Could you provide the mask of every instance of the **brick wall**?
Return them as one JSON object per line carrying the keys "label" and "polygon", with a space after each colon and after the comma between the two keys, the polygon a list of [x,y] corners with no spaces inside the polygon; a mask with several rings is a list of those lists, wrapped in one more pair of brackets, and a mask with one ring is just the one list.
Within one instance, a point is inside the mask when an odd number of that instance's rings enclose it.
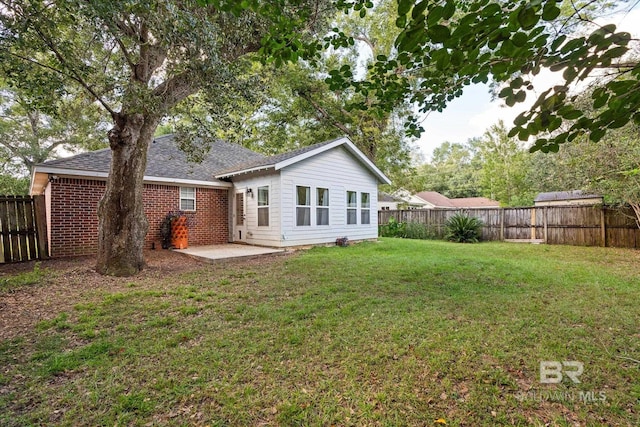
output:
{"label": "brick wall", "polygon": [[[95,254],[97,247],[98,226],[97,205],[105,190],[105,181],[85,179],[60,178],[51,183],[51,256],[58,257]],[[196,188],[196,213],[188,213],[193,225],[189,228],[189,244],[194,246],[227,243],[229,239],[228,220],[228,193],[227,189]],[[157,249],[161,249],[160,225],[167,212],[179,209],[179,187],[167,185],[145,184],[143,191],[144,210],[149,222],[149,229],[144,245],[149,249],[154,242]]]}

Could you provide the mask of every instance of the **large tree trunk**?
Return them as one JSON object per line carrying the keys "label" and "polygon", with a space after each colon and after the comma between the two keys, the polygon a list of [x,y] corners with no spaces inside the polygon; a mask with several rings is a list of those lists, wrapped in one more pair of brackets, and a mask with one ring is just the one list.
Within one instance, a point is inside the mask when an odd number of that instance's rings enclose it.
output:
{"label": "large tree trunk", "polygon": [[148,227],[148,222],[144,213],[142,196],[144,172],[146,168],[147,150],[159,121],[156,117],[146,117],[141,114],[121,114],[114,118],[115,126],[109,133],[109,139],[112,152],[112,162],[105,193],[98,206],[99,228],[97,261],[96,270],[102,274],[118,276],[130,276],[139,272],[144,266],[143,246]]}

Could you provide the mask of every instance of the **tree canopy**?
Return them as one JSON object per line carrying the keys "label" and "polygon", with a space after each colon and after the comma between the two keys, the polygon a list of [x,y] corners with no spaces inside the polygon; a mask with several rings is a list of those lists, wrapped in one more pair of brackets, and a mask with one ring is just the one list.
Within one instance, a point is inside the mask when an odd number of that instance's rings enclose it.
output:
{"label": "tree canopy", "polygon": [[43,99],[42,106],[53,97],[63,97],[71,87],[87,92],[112,118],[112,127],[108,134],[112,162],[105,193],[98,207],[99,225],[97,270],[104,274],[131,275],[139,271],[144,264],[142,248],[148,225],[143,209],[142,190],[147,148],[159,124],[180,102],[197,93],[206,93],[214,100],[231,86],[239,84],[236,78],[251,65],[248,56],[259,52],[276,63],[312,55],[316,44],[306,42],[307,35],[323,27],[332,4],[327,0],[278,0],[269,2],[212,0],[207,4],[195,1],[147,0],[100,1],[56,0],[46,2],[39,0],[1,0],[0,5],[0,61],[5,78],[17,87],[29,91],[33,99]]}
{"label": "tree canopy", "polygon": [[[514,0],[506,1],[484,0],[459,1],[451,0],[429,1],[398,0],[396,25],[402,30],[395,40],[395,51],[390,55],[377,55],[369,79],[355,79],[351,70],[341,69],[331,73],[331,87],[353,86],[363,94],[375,93],[375,103],[384,109],[408,99],[419,106],[422,111],[441,111],[450,101],[463,93],[465,86],[475,83],[492,81],[500,86],[498,94],[510,107],[535,94],[535,77],[543,69],[561,72],[563,82],[542,92],[529,110],[517,117],[510,135],[526,141],[532,136],[538,137],[531,150],[558,151],[559,145],[586,133],[592,141],[599,141],[609,129],[618,128],[632,121],[640,124],[640,67],[637,60],[628,57],[628,52],[639,44],[629,33],[617,31],[614,24],[601,25],[593,19],[594,11],[600,12],[620,4],[603,1],[593,1],[564,3],[553,0]],[[587,81],[598,70],[607,70],[599,79],[600,87],[592,93],[591,109],[581,109],[574,104],[575,96],[570,90],[575,84]],[[361,12],[372,5],[368,0],[342,2],[343,10]],[[422,130],[415,118],[408,123],[408,132],[417,136]],[[345,40],[340,34],[335,33],[334,40]]]}

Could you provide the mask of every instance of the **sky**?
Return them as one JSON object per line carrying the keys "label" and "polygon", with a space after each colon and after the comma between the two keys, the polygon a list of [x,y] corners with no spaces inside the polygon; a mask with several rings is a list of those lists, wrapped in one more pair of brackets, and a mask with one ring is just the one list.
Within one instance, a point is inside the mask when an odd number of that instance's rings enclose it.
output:
{"label": "sky", "polygon": [[[431,112],[421,123],[425,131],[419,139],[415,142],[415,146],[421,150],[425,160],[429,160],[433,150],[444,142],[464,142],[473,137],[481,137],[488,128],[502,119],[507,127],[511,125],[516,116],[535,100],[538,94],[559,81],[559,76],[544,70],[535,78],[536,95],[528,94],[525,103],[516,105],[512,108],[506,107],[500,98],[492,101],[488,85],[480,84],[468,86],[462,96],[452,101],[442,113]],[[619,30],[627,31],[636,36],[640,35],[640,8],[636,8],[629,13],[620,13],[602,19],[600,23],[615,23]]]}

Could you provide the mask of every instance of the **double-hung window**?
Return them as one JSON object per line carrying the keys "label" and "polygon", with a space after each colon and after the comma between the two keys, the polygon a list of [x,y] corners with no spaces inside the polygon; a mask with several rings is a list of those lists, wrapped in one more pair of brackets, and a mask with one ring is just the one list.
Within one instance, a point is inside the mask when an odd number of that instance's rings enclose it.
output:
{"label": "double-hung window", "polygon": [[189,211],[196,211],[196,191],[195,187],[180,187],[180,210]]}
{"label": "double-hung window", "polygon": [[311,226],[311,188],[306,186],[296,186],[296,226]]}
{"label": "double-hung window", "polygon": [[361,193],[361,224],[370,224],[370,193],[363,193],[365,192]]}
{"label": "double-hung window", "polygon": [[357,192],[353,191],[347,191],[347,224],[349,225],[353,224],[357,224]]}
{"label": "double-hung window", "polygon": [[329,189],[325,188],[316,188],[317,195],[316,208],[316,225],[329,225]]}
{"label": "double-hung window", "polygon": [[264,186],[262,187],[258,187],[257,191],[258,197],[258,206],[257,210],[258,216],[258,226],[269,227],[269,186]]}

